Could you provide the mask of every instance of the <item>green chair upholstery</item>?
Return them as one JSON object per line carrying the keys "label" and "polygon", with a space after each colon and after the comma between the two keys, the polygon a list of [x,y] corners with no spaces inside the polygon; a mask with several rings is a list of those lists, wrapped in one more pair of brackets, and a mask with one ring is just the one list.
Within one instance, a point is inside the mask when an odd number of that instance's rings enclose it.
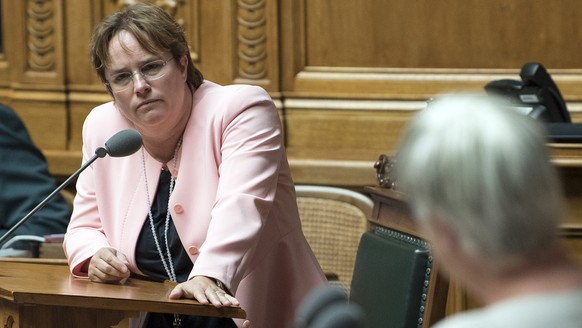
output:
{"label": "green chair upholstery", "polygon": [[429,287],[430,276],[432,269],[432,261],[427,242],[416,237],[383,227],[379,226],[372,231],[364,233],[361,238],[357,252],[354,272],[351,285],[350,301],[359,305],[363,310],[365,317],[365,327],[374,328],[417,328],[422,327],[423,315]]}

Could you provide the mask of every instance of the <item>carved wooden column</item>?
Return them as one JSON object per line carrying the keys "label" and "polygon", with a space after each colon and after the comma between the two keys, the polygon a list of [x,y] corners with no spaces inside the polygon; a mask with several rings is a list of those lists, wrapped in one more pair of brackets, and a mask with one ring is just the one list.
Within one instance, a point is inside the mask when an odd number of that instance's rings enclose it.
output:
{"label": "carved wooden column", "polygon": [[5,79],[0,86],[0,100],[14,108],[24,120],[30,131],[32,138],[41,148],[50,149],[65,149],[67,145],[67,124],[66,91],[64,73],[66,69],[63,54],[64,45],[63,30],[63,5],[61,0],[30,0],[26,1],[2,1],[2,16],[3,30],[4,52],[0,68]]}

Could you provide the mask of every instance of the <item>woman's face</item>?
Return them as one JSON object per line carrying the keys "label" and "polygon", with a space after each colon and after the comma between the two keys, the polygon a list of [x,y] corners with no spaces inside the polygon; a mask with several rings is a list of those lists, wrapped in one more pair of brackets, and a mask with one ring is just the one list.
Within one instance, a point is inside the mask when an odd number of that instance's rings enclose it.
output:
{"label": "woman's face", "polygon": [[[113,37],[109,44],[110,63],[104,75],[109,82],[120,73],[133,74],[132,79],[129,83],[128,88],[120,92],[113,91],[114,102],[117,109],[129,120],[134,123],[136,127],[142,134],[155,133],[161,133],[169,131],[179,124],[188,113],[189,102],[185,101],[189,89],[185,83],[187,74],[186,65],[187,58],[184,56],[172,59],[171,53],[152,54],[143,49],[133,35],[126,31],[121,31]],[[165,73],[161,78],[148,81],[138,72],[147,64],[157,60],[168,61],[162,69]]]}

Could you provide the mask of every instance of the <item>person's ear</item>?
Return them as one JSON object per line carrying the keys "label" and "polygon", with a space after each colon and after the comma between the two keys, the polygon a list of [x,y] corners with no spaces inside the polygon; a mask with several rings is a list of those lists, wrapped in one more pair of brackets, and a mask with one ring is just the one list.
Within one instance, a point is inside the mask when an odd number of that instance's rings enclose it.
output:
{"label": "person's ear", "polygon": [[438,247],[439,251],[440,252],[449,256],[459,251],[461,247],[459,237],[456,231],[447,222],[437,215],[434,215],[430,220],[427,228],[429,236],[429,239],[434,246]]}
{"label": "person's ear", "polygon": [[188,70],[188,59],[186,55],[183,55],[179,57],[179,65],[181,69],[181,74],[185,82],[187,80]]}

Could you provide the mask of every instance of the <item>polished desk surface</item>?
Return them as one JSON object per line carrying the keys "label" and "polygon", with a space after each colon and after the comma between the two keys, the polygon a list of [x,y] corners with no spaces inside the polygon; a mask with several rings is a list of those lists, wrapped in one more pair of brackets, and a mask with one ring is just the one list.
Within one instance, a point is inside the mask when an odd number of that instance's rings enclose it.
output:
{"label": "polished desk surface", "polygon": [[426,237],[413,220],[409,209],[403,193],[392,189],[374,186],[368,186],[363,189],[375,201],[374,211],[372,216],[368,221],[373,225],[378,225],[391,228],[420,238],[426,239]]}
{"label": "polished desk surface", "polygon": [[105,284],[92,282],[87,279],[75,278],[70,274],[68,266],[63,264],[59,261],[44,263],[31,263],[27,261],[14,261],[3,259],[0,263],[0,298],[19,304],[28,304],[70,307],[77,307],[134,312],[155,312],[205,316],[241,318],[245,318],[246,314],[241,308],[232,306],[228,307],[217,308],[211,305],[203,305],[194,300],[169,300],[168,296],[175,284],[168,281],[162,283],[133,278],[129,278],[124,284]]}

